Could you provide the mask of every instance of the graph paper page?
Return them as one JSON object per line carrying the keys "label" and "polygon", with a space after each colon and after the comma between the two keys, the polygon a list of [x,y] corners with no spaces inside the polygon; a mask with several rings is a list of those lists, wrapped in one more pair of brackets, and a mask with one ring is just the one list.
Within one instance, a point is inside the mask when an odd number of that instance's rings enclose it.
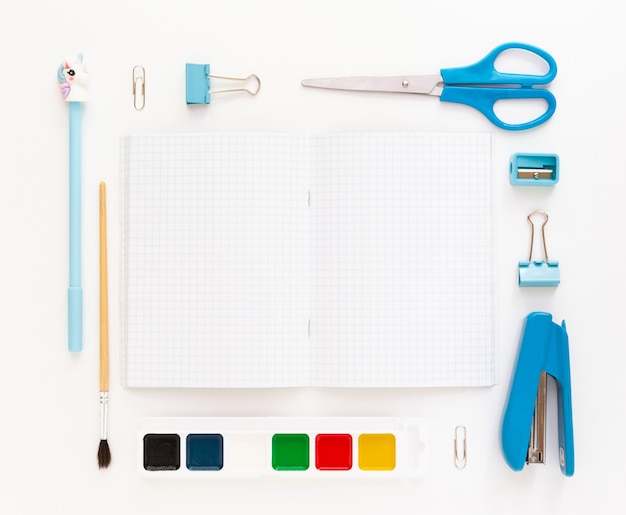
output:
{"label": "graph paper page", "polygon": [[142,135],[124,138],[122,157],[122,331],[124,382],[129,387],[270,387],[293,386],[376,387],[477,386],[495,383],[490,136],[479,134],[362,134],[305,136],[281,134]]}
{"label": "graph paper page", "polygon": [[267,387],[305,385],[310,384],[308,329],[309,305],[309,223],[308,192],[309,169],[308,140],[303,136],[280,134],[183,134],[175,135],[141,135],[125,137],[122,146],[122,331],[124,382],[127,387]]}
{"label": "graph paper page", "polygon": [[312,378],[315,385],[357,387],[481,386],[495,383],[492,237],[491,162],[490,135],[484,134],[385,134],[323,134],[312,140],[312,230],[311,234],[312,320]]}

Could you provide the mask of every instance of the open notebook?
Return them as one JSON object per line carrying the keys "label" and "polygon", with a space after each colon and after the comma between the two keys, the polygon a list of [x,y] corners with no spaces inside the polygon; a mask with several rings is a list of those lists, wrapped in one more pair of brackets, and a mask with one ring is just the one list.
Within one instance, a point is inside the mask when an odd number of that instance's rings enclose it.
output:
{"label": "open notebook", "polygon": [[314,135],[273,133],[127,135],[122,142],[122,309],[123,383],[129,387],[277,387],[300,386],[359,387],[483,386],[495,383],[490,134],[342,133]]}

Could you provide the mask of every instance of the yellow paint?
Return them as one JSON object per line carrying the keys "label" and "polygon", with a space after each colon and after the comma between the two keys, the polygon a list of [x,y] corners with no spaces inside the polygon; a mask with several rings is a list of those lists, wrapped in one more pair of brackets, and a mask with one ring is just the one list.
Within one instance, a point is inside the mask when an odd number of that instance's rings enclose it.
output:
{"label": "yellow paint", "polygon": [[396,439],[394,434],[360,434],[358,441],[358,462],[360,470],[394,470],[396,465]]}

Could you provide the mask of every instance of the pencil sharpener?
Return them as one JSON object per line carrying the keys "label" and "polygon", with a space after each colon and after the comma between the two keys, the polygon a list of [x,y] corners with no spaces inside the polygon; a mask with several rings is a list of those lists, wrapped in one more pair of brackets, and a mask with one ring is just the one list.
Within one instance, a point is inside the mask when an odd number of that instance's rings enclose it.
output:
{"label": "pencil sharpener", "polygon": [[559,157],[555,154],[515,154],[511,157],[510,164],[510,181],[513,186],[553,186],[559,181]]}

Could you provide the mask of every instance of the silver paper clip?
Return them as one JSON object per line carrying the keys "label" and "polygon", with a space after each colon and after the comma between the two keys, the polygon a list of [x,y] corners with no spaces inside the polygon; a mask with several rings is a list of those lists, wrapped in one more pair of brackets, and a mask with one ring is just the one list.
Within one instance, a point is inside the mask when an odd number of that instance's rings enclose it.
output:
{"label": "silver paper clip", "polygon": [[141,111],[145,106],[145,70],[141,65],[137,65],[133,67],[132,74],[132,83],[133,105],[136,110]]}
{"label": "silver paper clip", "polygon": [[465,468],[467,461],[467,432],[465,426],[460,425],[455,427],[454,450],[454,462],[455,466],[459,469]]}
{"label": "silver paper clip", "polygon": [[[261,85],[261,81],[257,75],[252,74],[242,78],[236,77],[229,77],[210,74],[210,64],[198,64],[186,63],[186,104],[210,104],[211,98],[211,94],[241,92],[245,92],[254,96],[259,92]],[[218,79],[238,82],[243,86],[226,89],[211,91],[211,79]],[[252,84],[248,88],[246,84]]]}
{"label": "silver paper clip", "polygon": [[[519,286],[524,287],[554,287],[560,285],[560,277],[558,265],[558,261],[550,261],[548,257],[545,234],[545,227],[549,218],[546,212],[537,210],[529,214],[527,218],[531,226],[531,239],[529,256],[527,260],[519,262]],[[543,244],[544,260],[533,260],[533,247],[535,236],[535,226],[532,219],[534,215],[540,215],[545,217],[541,227],[541,235]]]}

